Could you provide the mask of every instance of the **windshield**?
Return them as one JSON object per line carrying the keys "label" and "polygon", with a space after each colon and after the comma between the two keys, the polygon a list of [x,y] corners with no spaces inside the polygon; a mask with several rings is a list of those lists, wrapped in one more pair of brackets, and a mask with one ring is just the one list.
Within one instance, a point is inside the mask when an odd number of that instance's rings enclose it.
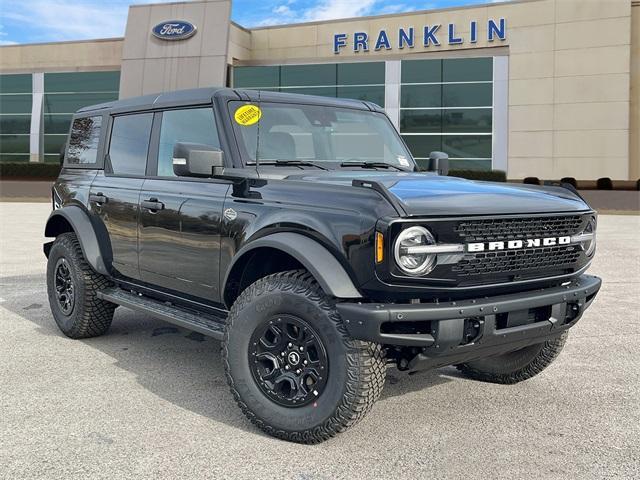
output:
{"label": "windshield", "polygon": [[236,136],[247,164],[263,164],[309,162],[326,166],[350,166],[344,164],[384,164],[404,170],[414,170],[415,163],[387,117],[379,113],[338,107],[281,103],[251,102],[229,102],[230,113]]}

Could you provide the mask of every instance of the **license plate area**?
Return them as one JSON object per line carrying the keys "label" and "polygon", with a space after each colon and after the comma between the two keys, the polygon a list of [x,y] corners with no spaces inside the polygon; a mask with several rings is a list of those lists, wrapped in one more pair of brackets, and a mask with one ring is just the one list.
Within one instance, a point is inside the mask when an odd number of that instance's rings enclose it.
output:
{"label": "license plate area", "polygon": [[496,330],[500,330],[508,328],[526,325],[535,323],[548,321],[552,314],[552,305],[527,309],[501,313],[496,315]]}

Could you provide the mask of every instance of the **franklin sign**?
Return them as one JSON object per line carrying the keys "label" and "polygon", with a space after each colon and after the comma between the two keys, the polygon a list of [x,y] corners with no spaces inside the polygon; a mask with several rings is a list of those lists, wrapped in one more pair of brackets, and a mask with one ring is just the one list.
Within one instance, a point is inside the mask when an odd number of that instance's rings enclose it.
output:
{"label": "franklin sign", "polygon": [[152,29],[152,34],[157,38],[164,40],[182,40],[191,37],[196,33],[196,26],[186,21],[172,20],[160,23]]}
{"label": "franklin sign", "polygon": [[419,45],[425,48],[442,46],[442,44],[455,45],[467,43],[472,44],[477,43],[480,35],[486,35],[487,42],[502,41],[506,40],[506,22],[503,17],[497,20],[489,19],[485,25],[481,25],[476,21],[470,21],[468,35],[464,36],[458,33],[455,23],[427,25],[421,28],[410,27],[400,28],[396,31],[381,30],[376,34],[370,36],[368,32],[354,32],[351,36],[346,33],[335,33],[333,40],[333,52],[339,55],[344,48],[350,48],[355,52],[364,52],[407,48],[412,49]]}

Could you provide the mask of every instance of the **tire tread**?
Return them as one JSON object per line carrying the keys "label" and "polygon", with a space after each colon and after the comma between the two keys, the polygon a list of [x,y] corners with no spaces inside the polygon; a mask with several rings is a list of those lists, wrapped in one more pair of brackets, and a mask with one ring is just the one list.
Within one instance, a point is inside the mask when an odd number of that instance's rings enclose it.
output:
{"label": "tire tread", "polygon": [[83,298],[76,298],[76,309],[83,303],[81,310],[82,315],[76,315],[71,329],[62,332],[69,337],[76,339],[89,338],[104,335],[111,325],[116,306],[97,297],[97,292],[111,286],[112,282],[106,277],[95,272],[85,259],[80,245],[75,233],[60,234],[56,239],[55,243],[66,250],[74,266],[79,272],[84,283],[84,290],[85,294]]}
{"label": "tire tread", "polygon": [[[550,340],[543,343],[538,353],[523,367],[507,373],[496,373],[486,369],[477,367],[473,362],[464,363],[456,366],[459,371],[465,376],[472,379],[491,383],[506,384],[514,384],[531,378],[540,373],[552,363],[560,353],[565,345],[568,334],[566,331],[554,339]],[[496,361],[500,358],[496,356]]]}
{"label": "tire tread", "polygon": [[[304,270],[296,270],[277,273],[260,279],[243,291],[232,306],[225,330],[222,352],[226,378],[235,400],[243,412],[253,424],[270,435],[286,440],[300,443],[311,444],[319,443],[328,439],[356,424],[369,412],[382,391],[386,376],[386,365],[383,351],[380,345],[373,343],[351,339],[333,302],[322,290],[311,274]],[[269,425],[245,404],[235,386],[231,375],[227,349],[229,334],[234,327],[234,320],[240,311],[246,307],[252,298],[265,292],[269,292],[274,290],[290,291],[307,297],[325,311],[339,333],[347,349],[348,374],[345,395],[332,416],[320,425],[308,430],[290,431],[275,428]]]}

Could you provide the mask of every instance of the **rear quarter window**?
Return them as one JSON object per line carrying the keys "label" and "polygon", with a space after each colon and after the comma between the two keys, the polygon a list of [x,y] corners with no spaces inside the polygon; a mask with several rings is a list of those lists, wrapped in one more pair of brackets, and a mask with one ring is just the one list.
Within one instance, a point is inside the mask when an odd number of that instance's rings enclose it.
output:
{"label": "rear quarter window", "polygon": [[91,116],[89,117],[83,117],[74,119],[71,129],[65,161],[66,165],[72,166],[75,165],[88,165],[97,163],[97,156],[102,125],[102,116]]}

